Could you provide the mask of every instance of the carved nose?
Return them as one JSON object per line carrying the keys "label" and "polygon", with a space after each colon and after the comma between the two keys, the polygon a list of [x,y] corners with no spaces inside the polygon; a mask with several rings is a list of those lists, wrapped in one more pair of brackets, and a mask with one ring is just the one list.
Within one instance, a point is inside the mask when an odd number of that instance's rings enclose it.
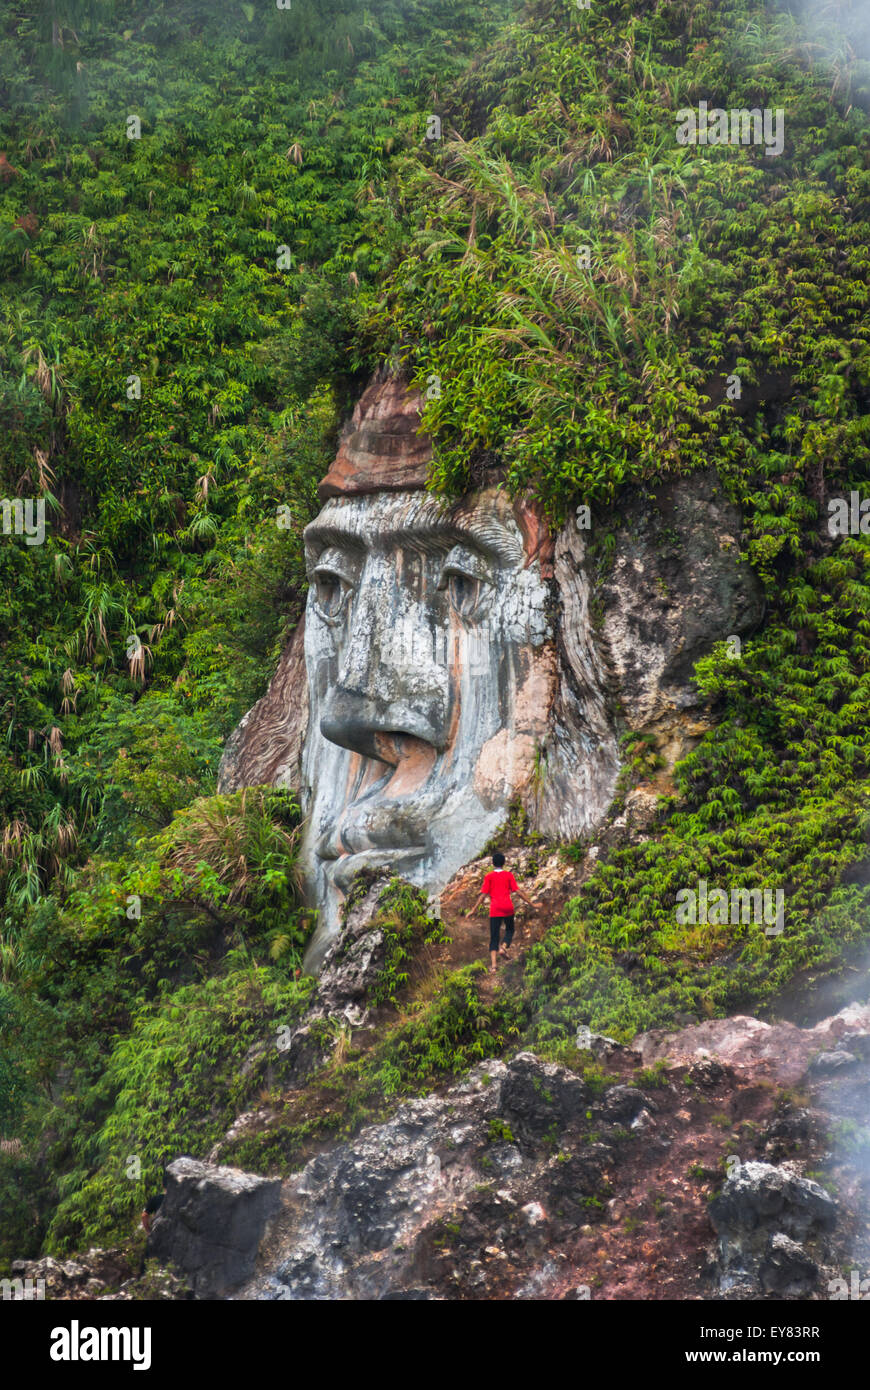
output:
{"label": "carved nose", "polygon": [[354,606],[352,626],[339,660],[336,684],[328,691],[322,709],[320,728],[325,739],[393,766],[408,756],[407,742],[423,741],[441,751],[446,745],[447,670],[433,659],[432,640],[423,605],[407,604],[392,569],[371,558]]}
{"label": "carved nose", "polygon": [[402,759],[413,740],[421,740],[442,751],[446,742],[442,721],[403,701],[386,701],[338,686],[328,693],[320,723],[321,733],[329,741],[385,763],[396,766]]}

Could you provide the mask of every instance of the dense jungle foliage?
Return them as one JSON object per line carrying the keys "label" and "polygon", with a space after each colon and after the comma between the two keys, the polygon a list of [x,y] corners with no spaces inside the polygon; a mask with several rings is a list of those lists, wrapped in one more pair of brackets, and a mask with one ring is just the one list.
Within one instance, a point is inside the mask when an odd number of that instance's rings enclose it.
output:
{"label": "dense jungle foliage", "polygon": [[[292,7],[101,0],[0,2],[0,496],[45,499],[46,543],[0,534],[0,1212],[0,1259],[127,1239],[163,1162],[181,1151],[204,1155],[242,1109],[281,1092],[282,1060],[271,1041],[303,1009],[311,984],[297,973],[309,922],[294,874],[300,808],[289,790],[214,795],[222,742],[267,683],[305,594],[298,532],[312,514],[339,422],[373,368],[385,361],[427,391],[436,491],[460,494],[496,462],[513,489],[533,489],[556,522],[583,500],[604,534],[618,526],[620,489],[714,464],[745,515],[745,548],[767,591],[766,621],[735,662],[718,649],[696,671],[717,725],[682,764],[652,840],[609,856],[528,962],[520,992],[483,1004],[474,966],[446,978],[416,1012],[401,1014],[362,1059],[344,1049],[268,1144],[239,1146],[238,1161],[261,1167],[294,1163],[301,1142],[520,1042],[566,1058],[579,1021],[629,1038],[638,1028],[769,1003],[802,972],[834,970],[869,936],[870,552],[866,536],[828,537],[826,501],[868,484],[870,396],[870,66],[859,6],[719,0],[467,3],[463,0],[293,0]],[[786,890],[786,931],[772,940],[754,926],[677,928],[675,891],[701,877]],[[678,145],[676,110],[698,104],[783,108],[785,147]],[[394,962],[434,930],[411,894],[384,903]],[[294,529],[277,527],[278,506],[290,505]],[[442,139],[426,139],[431,113],[441,116]]]}

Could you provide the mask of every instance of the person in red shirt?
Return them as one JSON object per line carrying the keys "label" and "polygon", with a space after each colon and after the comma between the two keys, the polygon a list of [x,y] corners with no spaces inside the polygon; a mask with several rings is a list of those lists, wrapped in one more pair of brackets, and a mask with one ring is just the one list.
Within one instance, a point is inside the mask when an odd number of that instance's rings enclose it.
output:
{"label": "person in red shirt", "polygon": [[[480,891],[481,898],[489,896],[491,974],[496,972],[498,954],[508,957],[514,931],[514,906],[511,895],[515,893],[531,907],[538,906],[520,890],[512,873],[504,869],[505,859],[501,852],[497,851],[491,856],[494,870],[486,875]],[[504,944],[500,946],[500,928],[503,923],[505,928]]]}

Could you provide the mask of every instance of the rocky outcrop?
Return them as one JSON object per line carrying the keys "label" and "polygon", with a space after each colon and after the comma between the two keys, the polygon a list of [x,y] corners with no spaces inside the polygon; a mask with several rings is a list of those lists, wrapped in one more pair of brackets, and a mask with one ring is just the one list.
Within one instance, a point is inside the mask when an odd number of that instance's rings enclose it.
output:
{"label": "rocky outcrop", "polygon": [[[123,1274],[121,1252],[90,1252],[73,1260],[15,1264],[16,1275],[53,1279],[51,1296],[75,1298],[419,1299],[809,1299],[850,1296],[840,1271],[852,1269],[856,1286],[870,1263],[869,1191],[859,1138],[866,1124],[870,1047],[854,1007],[804,1033],[847,1040],[856,1063],[821,1075],[805,1072],[800,1091],[779,1085],[772,1055],[730,1059],[691,1047],[693,1027],[668,1036],[672,1060],[643,1067],[641,1053],[578,1024],[573,1064],[561,1066],[528,1052],[479,1064],[464,1080],[435,1094],[398,1104],[391,1116],[315,1152],[301,1172],[270,1180],[186,1158],[170,1166],[169,1192],[155,1223],[148,1251],[175,1266],[153,1268],[112,1288],[105,1276]],[[343,1003],[352,1002],[359,977],[351,970]],[[759,1020],[743,1020],[736,1033],[751,1038]],[[721,1020],[723,1051],[734,1047]],[[346,949],[364,936],[349,929]]]}
{"label": "rocky outcrop", "polygon": [[601,618],[597,633],[599,648],[630,729],[650,729],[698,706],[699,700],[691,682],[693,665],[718,640],[747,633],[760,622],[763,612],[762,591],[750,566],[740,560],[741,517],[739,509],[728,501],[715,470],[665,482],[650,495],[629,491],[621,504],[613,561],[595,589]]}
{"label": "rocky outcrop", "polygon": [[340,495],[356,495],[385,490],[419,489],[425,486],[432,451],[431,440],[419,433],[422,399],[418,391],[409,390],[395,378],[378,374],[355,406],[351,420],[343,432],[337,456],[317,490],[321,501]]}
{"label": "rocky outcrop", "polygon": [[[363,1130],[357,1138],[313,1159],[299,1176],[286,1182],[280,1237],[265,1254],[264,1269],[240,1294],[246,1298],[313,1299],[441,1297],[432,1283],[441,1237],[468,1221],[478,1234],[475,1244],[513,1247],[520,1264],[536,1263],[552,1237],[554,1223],[578,1227],[601,1185],[604,1166],[617,1158],[610,1133],[643,1106],[643,1097],[622,1097],[602,1106],[581,1076],[529,1054],[520,1054],[507,1064],[493,1060],[475,1068],[466,1081],[445,1095],[407,1102],[387,1123]],[[601,1129],[602,1138],[577,1157],[559,1153],[560,1145],[587,1123],[587,1117]],[[481,1286],[482,1262],[470,1260],[461,1282]]]}
{"label": "rocky outcrop", "polygon": [[749,1162],[730,1173],[721,1192],[710,1205],[710,1218],[718,1237],[718,1288],[724,1294],[756,1297],[760,1294],[805,1295],[813,1289],[820,1269],[812,1253],[825,1255],[824,1236],[835,1228],[838,1206],[818,1183],[766,1163]]}
{"label": "rocky outcrop", "polygon": [[220,1167],[188,1157],[180,1157],[167,1167],[167,1192],[152,1228],[147,1247],[148,1255],[172,1267],[188,1279],[197,1298],[221,1298],[251,1275],[262,1238],[279,1205],[281,1181],[260,1177],[231,1167]]}
{"label": "rocky outcrop", "polygon": [[[282,1216],[253,1276],[239,1297],[297,1299],[372,1298],[823,1298],[846,1255],[859,1262],[864,1256],[851,1231],[867,1206],[854,1163],[845,1155],[833,1178],[850,1199],[837,1202],[801,1168],[827,1159],[831,1114],[775,1085],[773,1077],[794,1075],[795,1062],[775,1064],[769,1051],[743,1056],[734,1039],[759,1037],[759,1020],[745,1019],[729,1034],[729,1020],[717,1021],[724,1055],[716,1055],[709,1030],[703,1051],[694,1047],[696,1027],[668,1037],[672,1061],[643,1069],[641,1053],[579,1025],[576,1043],[596,1065],[576,1070],[548,1063],[531,1053],[481,1064],[458,1087],[399,1106],[393,1117],[320,1154],[285,1183]],[[804,1067],[822,1040],[846,1036],[855,1048],[856,1066],[819,1082],[819,1104],[844,1108],[829,1088],[849,1086],[857,1107],[868,1083],[857,1005],[809,1030],[781,1026]]]}
{"label": "rocky outcrop", "polygon": [[[658,1030],[639,1035],[634,1044],[648,1064],[667,1059],[672,1064],[693,1062],[701,1058],[713,1057],[737,1067],[758,1069],[763,1067],[767,1075],[783,1084],[790,1084],[804,1077],[809,1067],[816,1075],[839,1070],[854,1059],[853,1053],[864,1049],[863,1056],[870,1052],[870,1004],[855,1003],[847,1006],[834,1016],[823,1020],[810,1028],[801,1028],[789,1022],[770,1024],[753,1017],[738,1015],[723,1019],[710,1020],[687,1028],[676,1034]],[[849,1043],[845,1058],[840,1043]]]}
{"label": "rocky outcrop", "polygon": [[244,716],[227,740],[220,765],[217,791],[232,792],[247,786],[264,784],[284,786],[301,791],[301,755],[309,719],[309,701],[304,652],[304,615],[286,648],[266,693]]}
{"label": "rocky outcrop", "polygon": [[[73,1259],[57,1259],[51,1256],[44,1256],[38,1259],[13,1261],[11,1268],[13,1281],[21,1281],[21,1298],[26,1301],[34,1299],[40,1300],[84,1302],[97,1301],[131,1301],[145,1298],[166,1301],[185,1301],[192,1297],[189,1284],[166,1268],[154,1268],[146,1275],[140,1275],[135,1258],[126,1250],[92,1248]],[[16,1289],[12,1296],[17,1299],[19,1295]]]}
{"label": "rocky outcrop", "polygon": [[357,1027],[363,1024],[368,1016],[368,1000],[386,962],[386,945],[383,933],[376,924],[380,898],[389,880],[389,874],[381,873],[366,885],[360,882],[354,898],[349,901],[340,935],[327,953],[318,980],[318,1007],[324,1014]]}
{"label": "rocky outcrop", "polygon": [[51,1256],[44,1256],[38,1259],[13,1261],[11,1266],[12,1280],[21,1280],[25,1285],[29,1282],[34,1291],[38,1289],[38,1297],[54,1300],[79,1301],[103,1296],[110,1287],[119,1286],[131,1277],[133,1272],[129,1261],[119,1252],[92,1248],[78,1259],[58,1259]]}

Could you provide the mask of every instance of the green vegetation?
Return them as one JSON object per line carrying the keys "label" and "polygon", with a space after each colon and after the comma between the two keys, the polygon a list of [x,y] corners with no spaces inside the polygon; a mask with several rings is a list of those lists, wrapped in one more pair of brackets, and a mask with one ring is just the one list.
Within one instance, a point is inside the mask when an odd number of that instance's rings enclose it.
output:
{"label": "green vegetation", "polygon": [[[126,1239],[168,1156],[207,1153],[243,1109],[268,1101],[277,1124],[236,1140],[233,1160],[262,1169],[298,1165],[311,1142],[339,1133],[507,1048],[527,1046],[579,1070],[597,1095],[611,1079],[573,1044],[578,1021],[613,1035],[772,1004],[798,977],[835,972],[870,933],[870,546],[863,534],[831,541],[825,500],[867,487],[870,374],[868,303],[870,76],[844,7],[823,4],[802,15],[754,0],[597,0],[588,11],[561,0],[473,5],[464,0],[294,0],[292,10],[108,0],[0,2],[0,495],[46,501],[46,544],[0,536],[0,1225],[0,1259]],[[388,959],[375,999],[391,1017],[364,1051],[347,1034],[302,1094],[291,1094],[278,1036],[303,1011],[312,983],[296,977],[311,918],[300,905],[295,870],[300,808],[289,790],[216,796],[216,771],[227,734],[263,690],[305,598],[300,539],[345,411],[381,361],[443,389],[427,403],[437,493],[457,495],[496,465],[510,489],[532,488],[557,522],[581,501],[593,507],[593,562],[605,572],[620,524],[620,491],[713,464],[745,518],[745,551],[766,589],[765,621],[736,660],[718,648],[695,671],[716,725],[679,766],[650,840],[605,854],[560,923],[530,952],[515,991],[486,994],[484,964],[426,976],[427,949],[440,939],[420,897],[395,884],[380,905]],[[785,932],[769,939],[758,926],[677,926],[675,893],[696,880],[785,890]],[[678,146],[675,111],[703,100],[724,107],[783,107],[786,148]],[[661,770],[652,740],[625,740],[626,783]],[[497,843],[538,843],[519,806]],[[425,140],[431,112],[442,117],[444,140]],[[729,374],[741,376],[741,400],[725,396]]]}
{"label": "green vegetation", "polygon": [[396,1005],[400,994],[409,982],[409,965],[412,957],[419,957],[423,948],[449,941],[449,936],[442,923],[429,917],[425,896],[398,880],[393,880],[385,889],[379,900],[378,926],[384,937],[386,948],[386,958],[381,975],[371,994],[371,1002],[376,1005],[385,1002]]}
{"label": "green vegetation", "polygon": [[496,1144],[504,1142],[511,1144],[516,1143],[515,1138],[508,1124],[498,1118],[494,1118],[489,1121],[489,1138],[490,1142]]}
{"label": "green vegetation", "polygon": [[[660,1059],[650,1067],[641,1069],[635,1074],[636,1083],[640,1088],[653,1089],[667,1088],[670,1084],[667,1061]],[[683,1077],[684,1084],[690,1085],[694,1084],[690,1076]]]}

